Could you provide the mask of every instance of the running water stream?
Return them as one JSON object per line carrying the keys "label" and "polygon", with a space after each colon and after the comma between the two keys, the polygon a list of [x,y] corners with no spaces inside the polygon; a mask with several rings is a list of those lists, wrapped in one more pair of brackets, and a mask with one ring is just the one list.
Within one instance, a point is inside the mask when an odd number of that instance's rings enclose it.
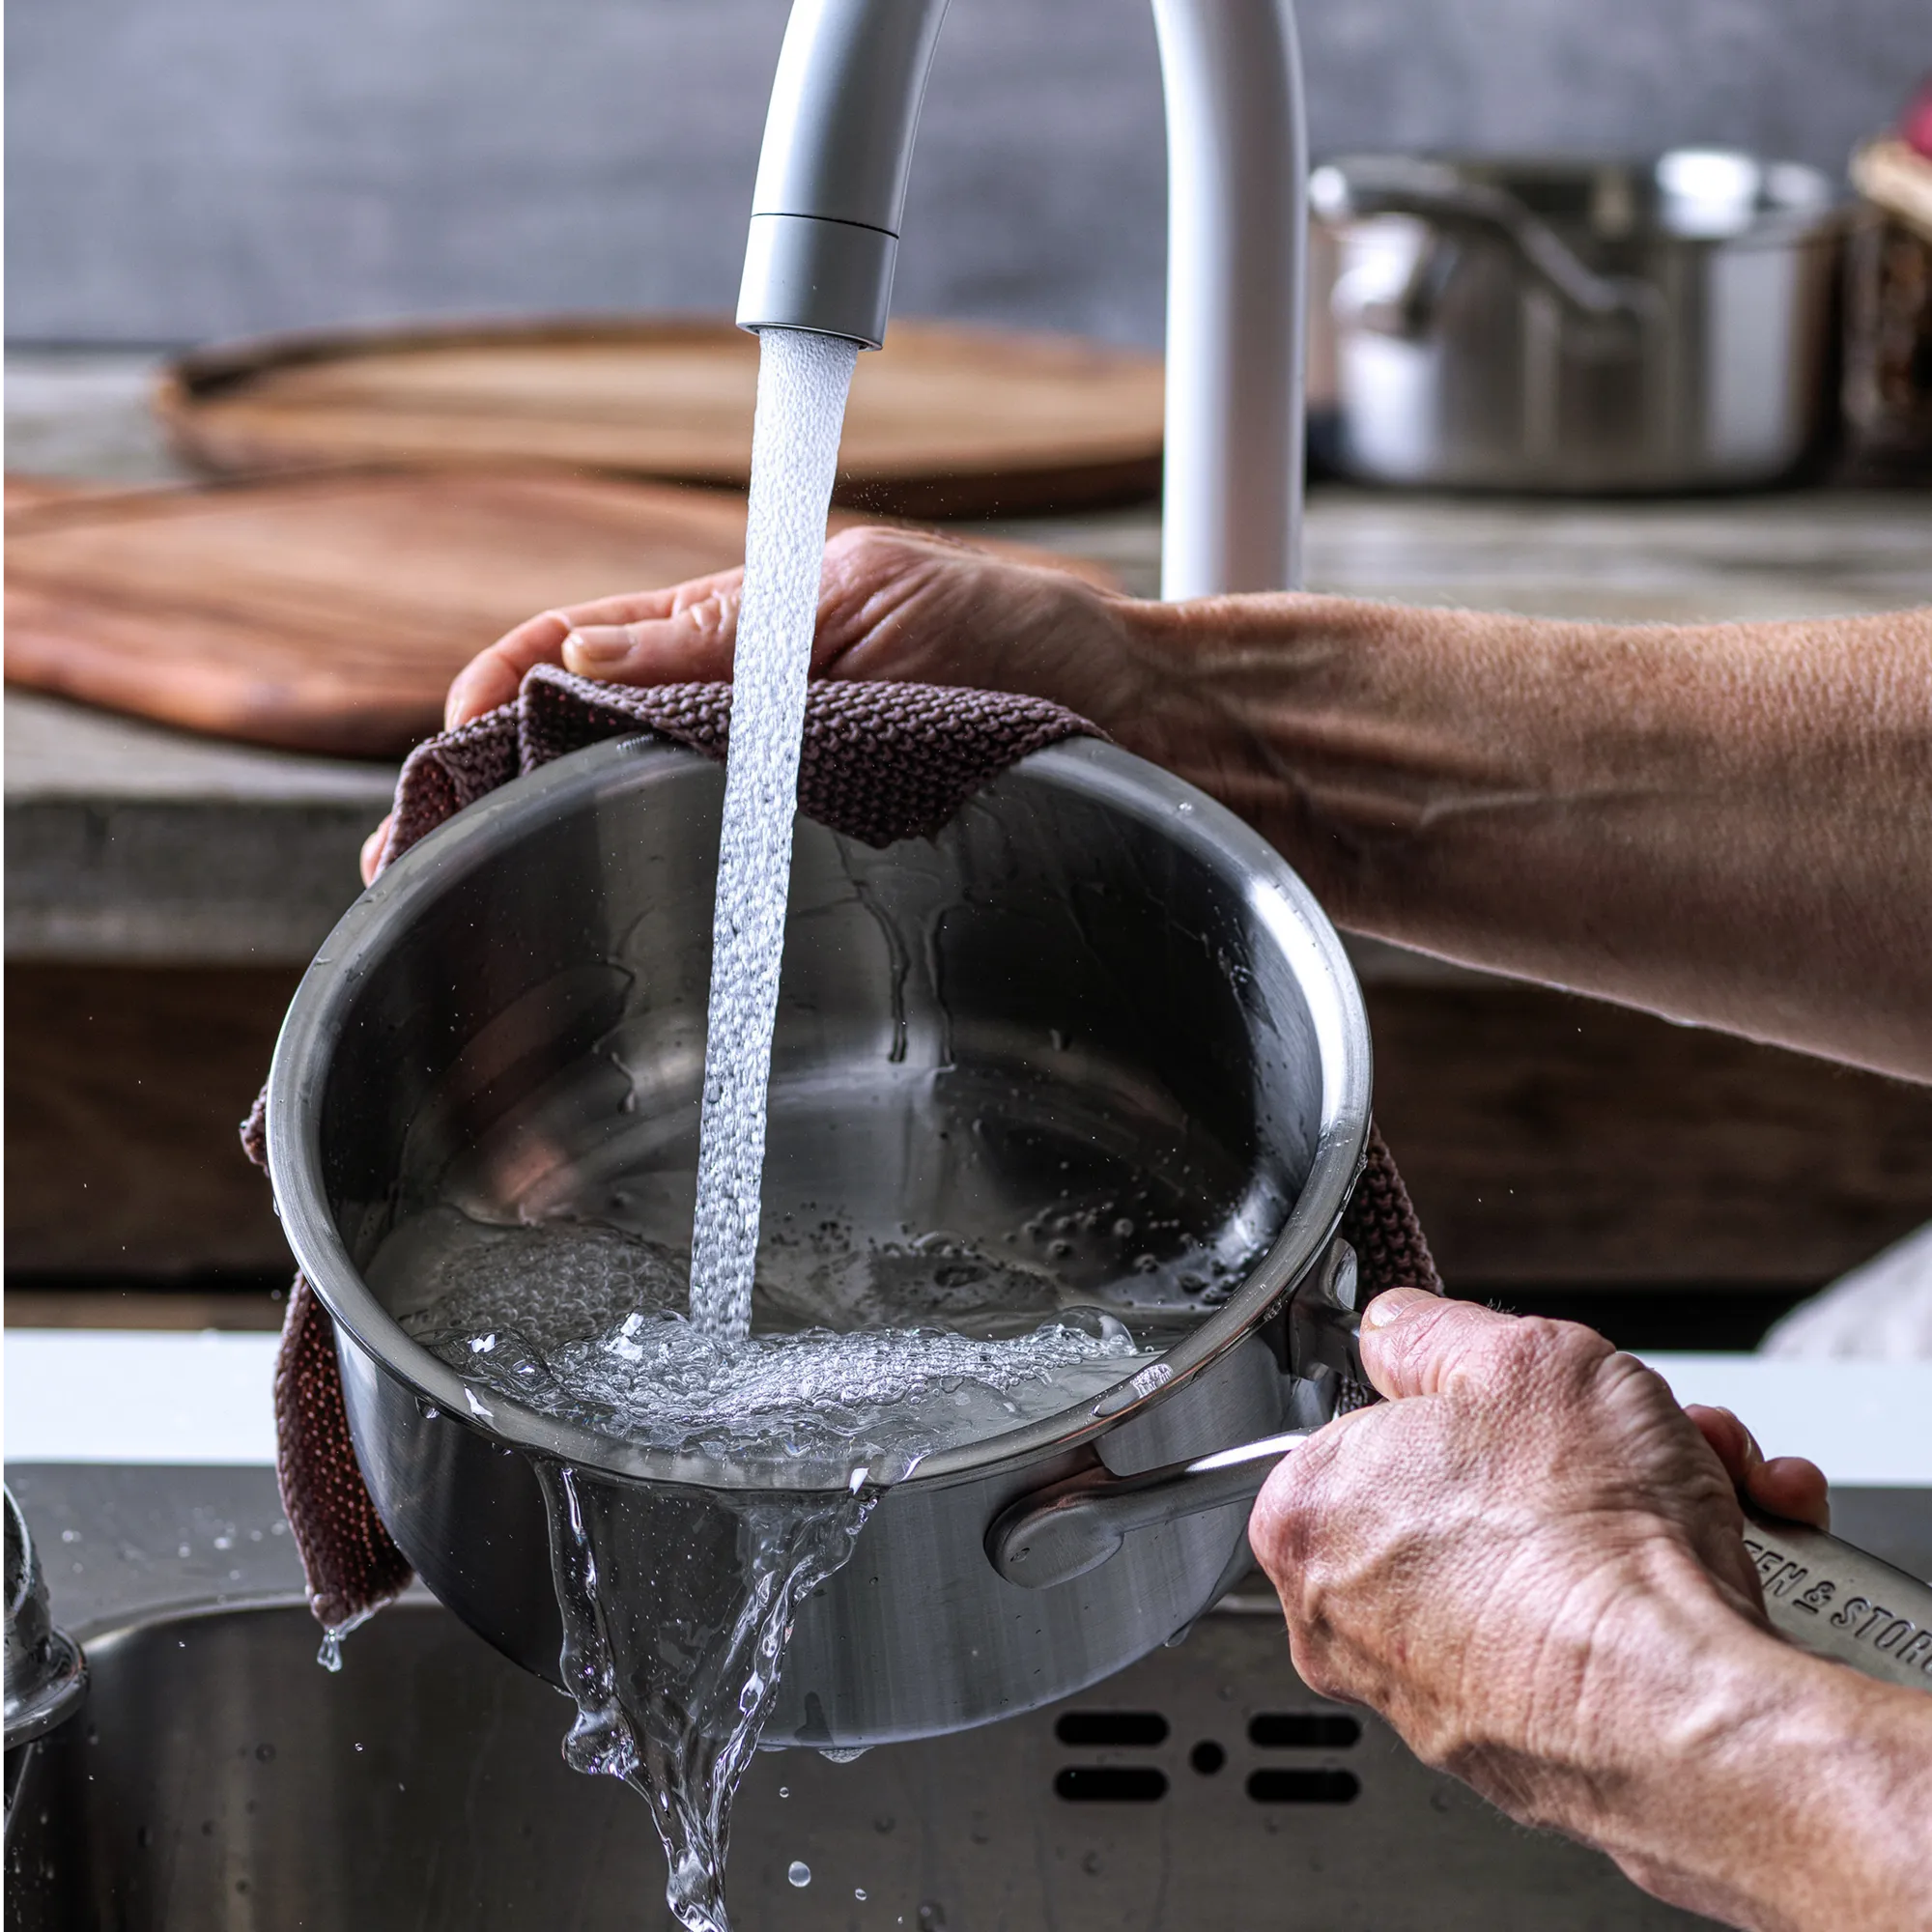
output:
{"label": "running water stream", "polygon": [[[855,1494],[740,1497],[682,1491],[628,1495],[630,1518],[649,1517],[641,1575],[617,1570],[610,1535],[599,1539],[576,1472],[557,1468],[546,1484],[554,1574],[565,1630],[563,1673],[581,1713],[565,1747],[574,1767],[621,1775],[645,1794],[668,1857],[667,1903],[691,1932],[726,1932],[724,1889],[730,1803],[763,1726],[797,1598],[844,1562],[869,1506]],[[733,700],[718,873],[689,1304],[695,1336],[726,1347],[749,1336],[759,1223],[770,1061],[780,978],[805,705],[832,488],[857,344],[836,337],[774,328],[761,333],[744,575],[733,661]]]}
{"label": "running water stream", "polygon": [[771,1049],[778,994],[807,687],[818,603],[826,529],[843,415],[859,347],[843,338],[775,328],[761,332],[744,579],[733,665],[734,691],[718,878],[691,1281],[691,1319],[700,1330],[722,1338],[748,1335],[758,1232]]}

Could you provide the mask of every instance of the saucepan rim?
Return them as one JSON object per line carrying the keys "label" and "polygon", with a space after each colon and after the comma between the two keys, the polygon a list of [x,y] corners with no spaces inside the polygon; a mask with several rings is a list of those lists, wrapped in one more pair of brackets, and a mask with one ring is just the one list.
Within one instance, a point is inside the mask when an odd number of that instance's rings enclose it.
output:
{"label": "saucepan rim", "polygon": [[[743,1470],[701,1454],[645,1449],[490,1393],[486,1399],[403,1329],[364,1282],[334,1221],[322,1182],[321,1127],[328,1066],[359,987],[418,911],[516,837],[609,791],[638,784],[656,764],[696,762],[701,754],[648,733],[604,741],[561,757],[476,801],[402,855],[345,913],[303,976],[280,1031],[268,1079],[268,1167],[284,1231],[299,1266],[333,1320],[355,1347],[440,1414],[509,1447],[619,1479],[716,1490],[819,1490],[759,1463]],[[1290,960],[1312,1021],[1321,1064],[1321,1122],[1309,1177],[1272,1246],[1223,1305],[1160,1358],[1101,1396],[1002,1435],[924,1459],[901,1481],[930,1485],[983,1477],[1082,1445],[1181,1388],[1266,1320],[1331,1240],[1365,1155],[1372,1086],[1371,1041],[1361,993],[1341,940],[1304,883],[1271,846],[1232,812],[1182,780],[1104,741],[1081,738],[1033,753],[1011,772],[1142,818],[1243,884],[1251,907]]]}

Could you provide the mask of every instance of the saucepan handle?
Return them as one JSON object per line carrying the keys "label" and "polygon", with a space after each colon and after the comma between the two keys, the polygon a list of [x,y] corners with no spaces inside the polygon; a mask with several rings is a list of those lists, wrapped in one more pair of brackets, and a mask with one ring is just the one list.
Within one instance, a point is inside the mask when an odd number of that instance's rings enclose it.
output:
{"label": "saucepan handle", "polygon": [[1932,1692],[1932,1587],[1824,1531],[1770,1517],[1747,1505],[1746,1546],[1759,1573],[1766,1610],[1776,1630],[1802,1647],[1851,1665],[1872,1677]]}
{"label": "saucepan handle", "polygon": [[[996,1518],[985,1538],[988,1556],[1004,1578],[1026,1587],[1045,1587],[1085,1575],[1112,1558],[1131,1531],[1255,1498],[1280,1459],[1300,1445],[1310,1432],[1298,1429],[1187,1462],[1122,1478],[1100,1467],[1021,1497]],[[1333,1385],[1358,1401],[1375,1399],[1366,1386],[1358,1347],[1360,1272],[1354,1248],[1339,1235],[1288,1300],[1288,1346],[1291,1371],[1307,1378],[1324,1371],[1335,1378]]]}
{"label": "saucepan handle", "polygon": [[[1747,1510],[1746,1546],[1759,1571],[1767,1612],[1775,1629],[1801,1648],[1849,1664],[1874,1678],[1932,1691],[1932,1588],[1831,1534]],[[1256,1497],[1273,1467],[1307,1439],[1308,1431],[1293,1431],[1187,1463],[1122,1479],[1094,1471],[1020,1498],[994,1520],[985,1542],[990,1560],[1007,1581],[1040,1589],[1071,1580],[1108,1562],[1131,1532]]]}
{"label": "saucepan handle", "polygon": [[1037,1589],[1077,1578],[1111,1559],[1130,1532],[1242,1501],[1251,1502],[1282,1458],[1299,1446],[1311,1432],[1296,1430],[1196,1460],[1129,1477],[1115,1477],[1099,1469],[1026,1494],[996,1518],[986,1537],[986,1549],[995,1569],[1010,1582]]}

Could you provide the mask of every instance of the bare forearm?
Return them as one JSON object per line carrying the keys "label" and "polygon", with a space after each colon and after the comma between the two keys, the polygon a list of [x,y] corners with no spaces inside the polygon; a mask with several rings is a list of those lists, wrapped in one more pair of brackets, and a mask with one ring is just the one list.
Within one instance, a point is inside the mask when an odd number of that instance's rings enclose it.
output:
{"label": "bare forearm", "polygon": [[1802,624],[1688,628],[1585,625],[1305,598],[1252,598],[1141,610],[1148,658],[1174,667],[1174,691],[1160,716],[1108,722],[1241,810],[1304,869],[1343,924],[1473,964],[1527,976],[1908,1075],[1932,1078],[1932,611]]}
{"label": "bare forearm", "polygon": [[[918,532],[857,528],[829,542],[812,668],[818,676],[969,683],[1054,697],[1235,805],[1303,868],[1342,923],[1443,954],[1918,1077],[1932,1078],[1932,611],[1800,625],[1687,629],[1593,626],[1283,595],[1162,605],[1108,595],[1071,575]],[[560,660],[579,674],[644,684],[730,675],[740,583],[730,574],[534,617],[483,653],[451,688],[450,724],[508,699],[533,663]]]}
{"label": "bare forearm", "polygon": [[[1580,1735],[1618,1740],[1607,1754],[1611,1775],[1580,1786],[1553,1822],[1605,1847],[1635,1881],[1672,1901],[1757,1932],[1877,1932],[1932,1921],[1932,1696],[1871,1682],[1839,1665],[1809,1658],[1731,1618],[1731,1632],[1701,1645],[1686,1644],[1679,1629],[1657,1633],[1662,1671],[1681,1682],[1656,1684],[1657,1668],[1646,1662],[1619,1690],[1617,1709],[1596,1712]],[[1658,1713],[1648,1731],[1632,1714]]]}

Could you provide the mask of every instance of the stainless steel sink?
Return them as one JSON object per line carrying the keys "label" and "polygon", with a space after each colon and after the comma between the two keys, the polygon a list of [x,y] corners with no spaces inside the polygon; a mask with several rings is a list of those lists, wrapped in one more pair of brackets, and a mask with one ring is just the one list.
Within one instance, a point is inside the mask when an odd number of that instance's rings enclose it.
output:
{"label": "stainless steel sink", "polygon": [[[1314,1698],[1291,1671],[1278,1614],[1262,1600],[1206,1617],[1188,1638],[1068,1703],[953,1738],[881,1747],[844,1766],[797,1749],[759,1757],[738,1805],[729,1890],[739,1932],[879,1927],[923,1932],[1016,1932],[1036,1927],[1221,1932],[1423,1928],[1649,1928],[1701,1923],[1649,1901],[1593,1853],[1515,1828],[1460,1786],[1426,1771],[1377,1721]],[[339,1677],[316,1667],[317,1629],[300,1604],[284,1600],[148,1617],[88,1637],[92,1689],[81,1716],[36,1747],[25,1767],[7,1842],[7,1925],[65,1932],[632,1932],[665,1925],[662,1860],[639,1799],[614,1782],[571,1774],[557,1753],[569,1707],[427,1601],[406,1601],[350,1638]]]}

